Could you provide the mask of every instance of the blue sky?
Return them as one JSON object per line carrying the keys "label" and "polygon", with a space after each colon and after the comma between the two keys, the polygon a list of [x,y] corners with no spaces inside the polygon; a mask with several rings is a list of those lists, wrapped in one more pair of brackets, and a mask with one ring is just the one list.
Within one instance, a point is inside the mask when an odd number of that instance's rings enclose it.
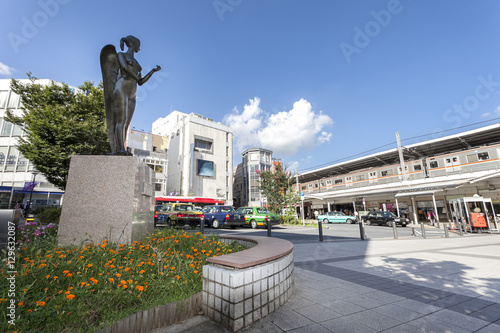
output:
{"label": "blue sky", "polygon": [[120,38],[130,34],[141,39],[141,51],[135,55],[145,73],[158,64],[163,68],[146,84],[139,88],[138,102],[132,124],[138,130],[151,131],[152,122],[174,110],[202,115],[231,126],[235,136],[235,166],[245,148],[258,146],[273,150],[274,156],[282,158],[290,169],[307,170],[359,154],[395,148],[395,131],[399,132],[404,145],[498,122],[500,101],[500,1],[494,0],[351,0],[223,0],[107,1],[47,0],[33,1],[1,0],[2,18],[0,22],[0,78],[25,78],[28,71],[37,77],[78,85],[88,80],[98,83],[101,79],[99,52],[104,45],[113,44],[118,48]]}

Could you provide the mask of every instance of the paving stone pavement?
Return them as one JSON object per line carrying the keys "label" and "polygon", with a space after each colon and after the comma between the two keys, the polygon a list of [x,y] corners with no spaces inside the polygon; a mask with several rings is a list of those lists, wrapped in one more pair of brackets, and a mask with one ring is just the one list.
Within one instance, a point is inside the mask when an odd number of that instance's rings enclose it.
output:
{"label": "paving stone pavement", "polygon": [[[294,251],[295,270],[295,284],[294,295],[286,304],[273,313],[240,332],[246,333],[261,332],[406,332],[435,332],[458,333],[465,332],[500,333],[500,234],[469,235],[462,237],[430,239],[381,240],[316,242],[295,244]],[[230,332],[224,328],[202,316],[198,316],[183,323],[158,330],[154,333],[201,332]]]}

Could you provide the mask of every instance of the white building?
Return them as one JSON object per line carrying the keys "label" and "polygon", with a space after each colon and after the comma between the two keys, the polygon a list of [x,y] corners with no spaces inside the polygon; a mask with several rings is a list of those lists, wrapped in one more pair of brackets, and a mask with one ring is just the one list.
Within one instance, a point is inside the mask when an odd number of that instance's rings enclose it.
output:
{"label": "white building", "polygon": [[154,187],[155,191],[155,197],[159,197],[167,195],[167,190],[166,186],[167,182],[167,162],[168,138],[150,133],[133,129],[129,129],[126,145],[133,155],[139,157],[141,161],[147,164],[151,169],[155,171],[155,183]]}
{"label": "white building", "polygon": [[194,113],[184,114],[178,111],[174,111],[165,118],[160,118],[153,123],[153,134],[168,136],[169,140],[167,172],[168,176],[167,187],[167,194],[172,196],[197,197],[224,199],[226,203],[233,204],[232,184],[233,134],[229,127]]}
{"label": "white building", "polygon": [[[15,115],[19,115],[23,112],[20,108],[20,97],[12,92],[10,88],[11,79],[0,79],[0,208],[10,208],[14,206],[17,201],[21,202],[25,202],[31,198],[33,202],[33,207],[40,206],[57,206],[61,204],[62,198],[64,192],[51,184],[35,169],[33,164],[17,151],[16,145],[19,139],[25,135],[23,130],[20,126],[12,124],[4,119],[7,109],[11,110]],[[36,81],[43,85],[49,85],[53,81],[46,79]],[[37,183],[32,192],[27,185],[34,180]],[[26,83],[31,81],[27,79],[17,80]]]}
{"label": "white building", "polygon": [[241,198],[239,198],[241,206],[248,206],[259,207],[265,205],[265,197],[262,196],[259,183],[260,180],[259,171],[271,171],[273,158],[272,157],[272,151],[261,148],[249,148],[242,153],[242,185]]}

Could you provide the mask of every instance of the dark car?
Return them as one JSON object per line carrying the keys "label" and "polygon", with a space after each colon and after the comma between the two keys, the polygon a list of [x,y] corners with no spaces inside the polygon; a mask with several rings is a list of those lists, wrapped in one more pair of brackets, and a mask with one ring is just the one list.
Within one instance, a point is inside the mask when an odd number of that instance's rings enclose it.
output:
{"label": "dark car", "polygon": [[373,224],[392,226],[392,221],[396,222],[396,225],[403,226],[401,227],[406,227],[410,223],[409,218],[399,217],[392,213],[387,211],[371,211],[366,215],[362,217],[363,221],[368,225]]}
{"label": "dark car", "polygon": [[233,207],[229,206],[210,205],[204,207],[203,211],[205,220],[205,224],[213,228],[218,228],[222,226],[229,226],[234,229],[237,226],[241,226],[245,224],[244,215],[239,213],[235,211]]}

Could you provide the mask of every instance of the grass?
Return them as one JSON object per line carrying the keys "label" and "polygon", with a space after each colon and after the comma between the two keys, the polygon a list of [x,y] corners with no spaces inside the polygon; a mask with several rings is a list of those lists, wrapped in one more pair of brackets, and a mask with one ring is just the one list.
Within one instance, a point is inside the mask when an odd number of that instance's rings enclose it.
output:
{"label": "grass", "polygon": [[[242,250],[241,246],[236,243],[228,244],[222,242],[216,237],[207,237],[198,232],[184,232],[171,229],[158,231],[143,241],[129,245],[121,244],[112,244],[107,241],[97,244],[89,244],[81,248],[56,246],[55,237],[38,232],[38,236],[21,244],[16,251],[16,259],[15,296],[11,295],[8,263],[7,257],[3,260],[0,272],[0,332],[93,332],[133,313],[186,298],[202,290],[202,268],[208,258]],[[9,325],[8,308],[12,298],[15,302],[15,326]],[[19,239],[24,236],[19,232]]]}

